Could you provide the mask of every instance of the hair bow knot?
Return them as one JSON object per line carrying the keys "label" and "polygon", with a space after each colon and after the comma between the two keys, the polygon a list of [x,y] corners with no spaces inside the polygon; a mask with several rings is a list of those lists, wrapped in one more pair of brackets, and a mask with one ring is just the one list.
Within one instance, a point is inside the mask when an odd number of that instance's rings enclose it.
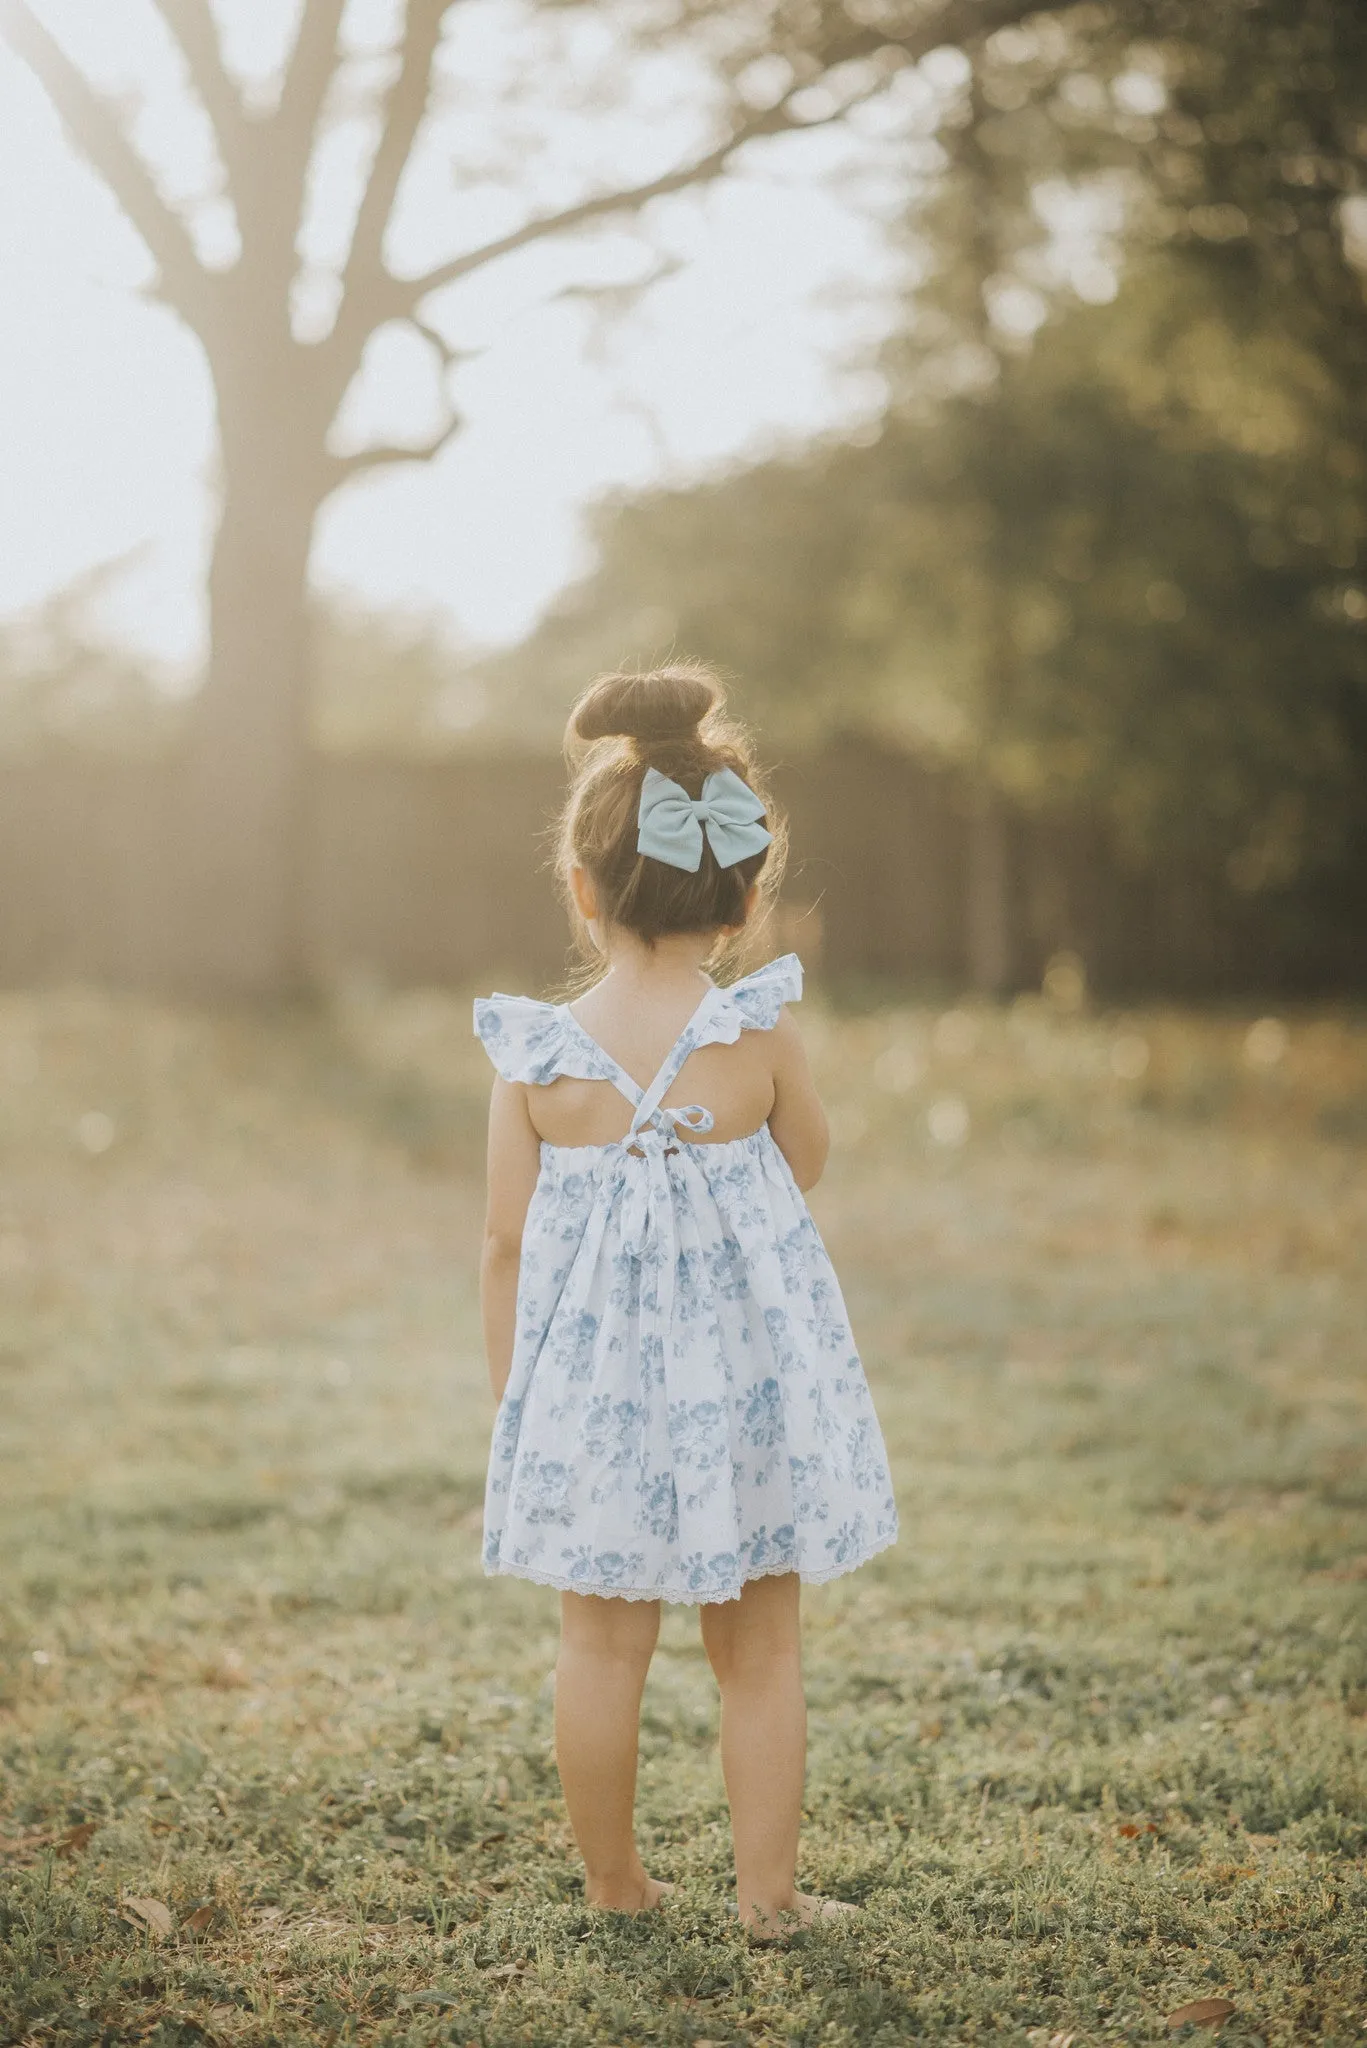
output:
{"label": "hair bow knot", "polygon": [[643,778],[638,815],[637,851],[694,874],[701,864],[704,832],[719,867],[728,867],[758,853],[771,843],[772,835],[761,822],[765,808],[753,790],[730,768],[722,768],[706,776],[699,799],[691,798],[680,784],[651,767]]}

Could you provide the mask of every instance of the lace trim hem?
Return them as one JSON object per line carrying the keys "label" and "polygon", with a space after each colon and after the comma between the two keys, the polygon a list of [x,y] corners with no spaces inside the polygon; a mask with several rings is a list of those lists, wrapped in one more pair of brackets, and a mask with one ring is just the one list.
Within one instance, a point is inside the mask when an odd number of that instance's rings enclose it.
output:
{"label": "lace trim hem", "polygon": [[805,1569],[783,1560],[745,1573],[728,1590],[702,1592],[596,1584],[521,1567],[484,1564],[485,1577],[509,1576],[556,1590],[634,1601],[657,1600],[673,1605],[719,1604],[738,1598],[745,1584],[755,1579],[796,1572],[803,1584],[816,1585],[828,1583],[857,1569],[897,1542],[900,1530],[896,1527],[843,1563],[820,1569]]}

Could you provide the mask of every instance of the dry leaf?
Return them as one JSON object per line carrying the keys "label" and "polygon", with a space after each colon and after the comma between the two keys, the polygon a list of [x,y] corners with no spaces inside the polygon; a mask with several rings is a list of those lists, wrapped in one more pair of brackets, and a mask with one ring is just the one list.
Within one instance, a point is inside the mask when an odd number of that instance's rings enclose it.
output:
{"label": "dry leaf", "polygon": [[151,1933],[158,1939],[163,1939],[170,1935],[173,1926],[172,1917],[168,1907],[161,1901],[149,1898],[126,1897],[122,1902],[123,1917],[131,1924]]}
{"label": "dry leaf", "polygon": [[183,1923],[184,1927],[195,1934],[206,1932],[214,1920],[216,1909],[211,1905],[203,1905],[190,1914]]}
{"label": "dry leaf", "polygon": [[1339,1583],[1352,1583],[1367,1580],[1367,1555],[1350,1560],[1342,1566],[1317,1571],[1310,1575],[1314,1578]]}
{"label": "dry leaf", "polygon": [[1167,2016],[1166,2024],[1169,2029],[1174,2031],[1185,2025],[1209,2026],[1217,2029],[1235,2012],[1233,2001],[1220,1997],[1214,1997],[1194,2001],[1183,2006]]}
{"label": "dry leaf", "polygon": [[48,1848],[57,1854],[66,1854],[86,1847],[100,1824],[92,1821],[82,1823],[68,1830],[43,1832],[36,1834],[0,1840],[0,1854],[13,1856],[34,1854]]}
{"label": "dry leaf", "polygon": [[250,1687],[251,1680],[241,1654],[233,1648],[226,1648],[218,1653],[201,1671],[201,1682],[216,1689],[227,1690]]}

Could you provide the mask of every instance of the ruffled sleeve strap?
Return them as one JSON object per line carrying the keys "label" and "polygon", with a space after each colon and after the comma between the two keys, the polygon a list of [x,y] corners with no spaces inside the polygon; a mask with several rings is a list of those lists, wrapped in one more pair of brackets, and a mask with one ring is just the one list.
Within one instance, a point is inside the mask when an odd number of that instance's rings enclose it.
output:
{"label": "ruffled sleeve strap", "polygon": [[801,999],[803,983],[803,969],[797,955],[791,953],[780,957],[719,992],[720,998],[718,1022],[728,1042],[733,1042],[742,1029],[773,1030],[784,1004]]}
{"label": "ruffled sleeve strap", "polygon": [[588,1079],[605,1079],[620,1084],[621,1072],[597,1044],[576,1024],[567,1007],[498,992],[474,1001],[474,1028],[498,1074],[505,1080],[543,1086],[561,1076]]}
{"label": "ruffled sleeve strap", "polygon": [[562,1012],[553,1005],[528,998],[496,993],[474,1001],[474,1029],[498,1074],[507,1081],[546,1085],[566,1070],[563,1063],[566,1033]]}

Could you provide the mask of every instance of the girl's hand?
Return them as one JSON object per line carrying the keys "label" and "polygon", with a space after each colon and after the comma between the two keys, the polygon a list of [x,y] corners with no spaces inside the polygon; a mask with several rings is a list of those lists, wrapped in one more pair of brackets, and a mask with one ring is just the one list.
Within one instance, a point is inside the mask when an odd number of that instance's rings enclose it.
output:
{"label": "girl's hand", "polygon": [[480,1289],[483,1332],[491,1385],[496,1401],[502,1401],[513,1359],[519,1269],[524,1222],[540,1170],[540,1140],[530,1118],[524,1085],[498,1079],[492,1085],[488,1135],[486,1216],[480,1268]]}
{"label": "girl's hand", "polygon": [[772,1033],[774,1102],[767,1122],[775,1141],[788,1163],[798,1187],[805,1192],[818,1182],[829,1153],[829,1133],[826,1117],[819,1098],[796,1022],[785,1008]]}

